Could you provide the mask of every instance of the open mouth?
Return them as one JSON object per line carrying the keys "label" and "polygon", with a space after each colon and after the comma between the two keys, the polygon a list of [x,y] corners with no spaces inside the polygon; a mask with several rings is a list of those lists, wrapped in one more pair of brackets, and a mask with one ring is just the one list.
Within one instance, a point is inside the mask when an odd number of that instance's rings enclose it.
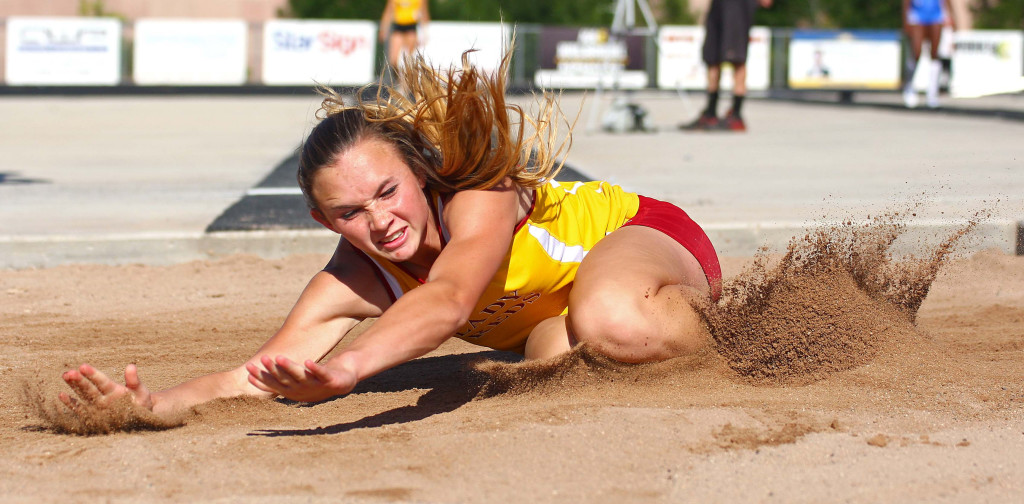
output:
{"label": "open mouth", "polygon": [[400,246],[404,243],[404,238],[406,235],[406,228],[403,228],[385,237],[378,242],[383,249],[391,250]]}

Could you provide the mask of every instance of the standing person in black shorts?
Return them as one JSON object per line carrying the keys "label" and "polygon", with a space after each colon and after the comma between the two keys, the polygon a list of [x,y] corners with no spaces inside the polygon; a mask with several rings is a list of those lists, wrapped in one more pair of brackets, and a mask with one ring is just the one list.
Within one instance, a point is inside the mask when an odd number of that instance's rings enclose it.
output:
{"label": "standing person in black shorts", "polygon": [[[703,59],[707,66],[707,106],[700,116],[692,122],[680,125],[681,130],[714,130],[745,131],[746,127],[741,115],[742,104],[746,94],[746,66],[749,31],[753,23],[754,14],[759,5],[765,8],[772,6],[772,0],[712,0],[705,22],[706,33],[703,48]],[[717,106],[721,73],[721,64],[728,61],[733,67],[733,104],[724,118],[719,119],[717,115]]]}

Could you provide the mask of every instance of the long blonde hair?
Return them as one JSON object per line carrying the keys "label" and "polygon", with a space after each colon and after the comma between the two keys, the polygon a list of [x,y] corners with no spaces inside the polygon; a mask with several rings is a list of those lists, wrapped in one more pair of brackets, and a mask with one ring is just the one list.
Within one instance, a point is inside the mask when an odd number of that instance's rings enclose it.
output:
{"label": "long blonde hair", "polygon": [[[363,98],[369,86],[359,91],[355,104],[347,104],[341,95],[329,88],[321,88],[324,99],[316,115],[323,120],[312,131],[303,146],[298,179],[310,207],[315,208],[311,195],[312,178],[318,170],[330,164],[343,152],[361,138],[374,137],[391,141],[413,171],[426,179],[428,187],[443,192],[491,188],[507,177],[521,186],[535,187],[556,175],[563,164],[556,159],[565,154],[571,145],[572,124],[563,115],[556,96],[546,93],[537,98],[538,109],[534,115],[527,114],[521,106],[506,102],[507,77],[513,51],[510,45],[504,53],[497,71],[487,75],[469,62],[470,50],[462,54],[462,68],[434,69],[419,54],[406,58],[400,80],[409,91],[409,97],[390,87],[380,87],[372,99]],[[564,138],[558,132],[563,123],[567,128]]]}

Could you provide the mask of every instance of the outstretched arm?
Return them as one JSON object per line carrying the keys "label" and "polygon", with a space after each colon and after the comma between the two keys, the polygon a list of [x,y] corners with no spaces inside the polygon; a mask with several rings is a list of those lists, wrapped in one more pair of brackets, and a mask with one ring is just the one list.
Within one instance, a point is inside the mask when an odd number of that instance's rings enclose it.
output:
{"label": "outstretched arm", "polygon": [[518,202],[516,187],[508,181],[495,189],[483,191],[464,191],[456,194],[445,208],[445,219],[452,238],[430,268],[426,283],[405,294],[386,310],[372,326],[358,337],[343,351],[321,366],[309,361],[299,364],[289,359],[275,358],[262,361],[263,367],[249,366],[250,382],[264,391],[278,393],[294,400],[315,401],[350,391],[359,381],[392,367],[428,353],[452,336],[467,320],[484,290],[500,266],[510,246],[517,217]]}
{"label": "outstretched arm", "polygon": [[[325,271],[317,274],[310,282],[280,329],[244,364],[234,369],[202,376],[162,391],[150,393],[140,380],[134,364],[125,369],[125,386],[87,364],[65,372],[62,377],[76,394],[61,393],[60,400],[73,409],[84,403],[103,408],[127,395],[131,396],[136,404],[162,415],[172,415],[213,399],[243,395],[266,396],[272,395],[250,384],[245,365],[257,362],[265,355],[282,355],[295,360],[318,359],[325,355],[363,318],[379,315],[381,299],[386,299],[383,288],[359,283],[366,278],[341,278],[336,274]],[[353,290],[349,285],[356,285],[360,292]]]}

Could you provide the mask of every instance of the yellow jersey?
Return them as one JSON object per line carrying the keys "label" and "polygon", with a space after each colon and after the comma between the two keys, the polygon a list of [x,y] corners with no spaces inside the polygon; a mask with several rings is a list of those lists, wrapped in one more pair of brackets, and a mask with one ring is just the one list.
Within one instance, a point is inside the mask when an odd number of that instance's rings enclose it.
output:
{"label": "yellow jersey", "polygon": [[418,24],[421,7],[421,0],[394,0],[394,4],[393,23],[400,25],[413,25]]}
{"label": "yellow jersey", "polygon": [[[467,323],[456,332],[455,336],[472,343],[500,350],[523,352],[527,338],[535,326],[544,320],[567,312],[569,292],[581,261],[599,240],[620,227],[636,214],[639,206],[639,196],[624,191],[618,186],[603,181],[581,182],[559,182],[552,180],[535,189],[532,209],[515,230],[511,246],[501,265],[482,295]],[[393,300],[423,283],[398,265],[382,259],[367,256],[376,267]],[[433,193],[430,198],[444,245],[451,238],[442,219],[444,203],[439,194]]]}

